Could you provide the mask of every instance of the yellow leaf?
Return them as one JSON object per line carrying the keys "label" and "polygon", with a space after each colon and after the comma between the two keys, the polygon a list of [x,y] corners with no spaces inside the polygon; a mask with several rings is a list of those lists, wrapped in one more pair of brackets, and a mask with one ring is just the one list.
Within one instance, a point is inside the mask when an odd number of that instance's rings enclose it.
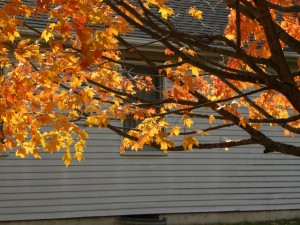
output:
{"label": "yellow leaf", "polygon": [[118,107],[122,102],[123,104],[123,100],[119,98],[115,98],[114,101],[114,102]]}
{"label": "yellow leaf", "polygon": [[48,29],[46,29],[42,32],[41,37],[45,39],[46,42],[50,41],[48,40],[54,37],[52,31],[51,30],[47,28]]}
{"label": "yellow leaf", "polygon": [[187,51],[190,55],[194,57],[197,53],[193,50],[191,49],[187,50]]}
{"label": "yellow leaf", "polygon": [[204,13],[200,10],[198,10],[194,7],[189,9],[189,14],[193,16],[194,18],[199,20],[202,19],[202,13]]}
{"label": "yellow leaf", "polygon": [[201,70],[199,68],[192,66],[191,69],[193,75],[198,76],[199,76],[199,74]]}
{"label": "yellow leaf", "polygon": [[158,130],[159,131],[156,127],[152,127],[148,132],[150,137],[152,137],[157,134],[158,134]]}
{"label": "yellow leaf", "polygon": [[150,10],[150,7],[148,3],[143,3],[143,5],[146,9]]}
{"label": "yellow leaf", "polygon": [[241,125],[245,127],[247,124],[249,120],[248,119],[246,116],[240,118],[239,126],[241,126]]}
{"label": "yellow leaf", "polygon": [[161,142],[160,143],[160,149],[165,152],[167,151],[168,147],[168,146],[167,142],[163,141]]}
{"label": "yellow leaf", "polygon": [[12,33],[8,33],[9,38],[12,43],[14,41],[16,37],[20,37],[20,36],[19,32],[15,31],[14,31],[13,35]]}
{"label": "yellow leaf", "polygon": [[159,14],[160,12],[162,16],[162,18],[167,19],[169,15],[173,15],[174,13],[173,9],[165,6],[163,8],[162,6],[159,10]]}
{"label": "yellow leaf", "polygon": [[214,115],[210,115],[209,118],[209,124],[213,124],[212,123],[215,119]]}
{"label": "yellow leaf", "polygon": [[102,114],[100,115],[99,115],[98,119],[99,123],[98,121],[100,128],[102,125],[106,127],[108,124],[108,119],[107,115],[103,114]]}
{"label": "yellow leaf", "polygon": [[180,127],[176,126],[174,126],[171,131],[170,136],[171,137],[174,135],[178,136],[180,133]]}
{"label": "yellow leaf", "polygon": [[72,111],[72,113],[71,111],[69,115],[71,119],[75,119],[75,118],[79,117],[78,112],[76,111]]}
{"label": "yellow leaf", "polygon": [[198,140],[193,136],[187,136],[189,137],[185,137],[183,140],[183,146],[185,150],[190,149],[192,149],[193,145],[198,145]]}
{"label": "yellow leaf", "polygon": [[184,121],[184,125],[190,128],[193,123],[194,123],[192,119],[190,118],[185,118]]}
{"label": "yellow leaf", "polygon": [[230,40],[235,40],[235,36],[231,34],[228,34],[224,36],[226,37],[226,38]]}
{"label": "yellow leaf", "polygon": [[85,146],[85,141],[81,139],[81,140],[78,141],[74,146],[75,150],[78,152],[83,152],[83,150]]}
{"label": "yellow leaf", "polygon": [[88,118],[87,116],[86,122],[90,127],[94,127],[93,126],[98,124],[99,122],[99,121],[96,117],[90,116]]}
{"label": "yellow leaf", "polygon": [[85,131],[83,131],[79,133],[79,138],[82,139],[88,138],[88,133]]}
{"label": "yellow leaf", "polygon": [[84,158],[82,152],[76,152],[74,156],[74,160],[75,159],[79,161],[84,160]]}
{"label": "yellow leaf", "polygon": [[71,88],[76,88],[80,86],[81,86],[82,82],[83,81],[76,76],[77,75],[72,75],[71,80],[69,83]]}
{"label": "yellow leaf", "polygon": [[62,160],[66,166],[67,167],[71,164],[72,158],[71,154],[67,152],[66,154],[65,152],[65,154],[62,159]]}

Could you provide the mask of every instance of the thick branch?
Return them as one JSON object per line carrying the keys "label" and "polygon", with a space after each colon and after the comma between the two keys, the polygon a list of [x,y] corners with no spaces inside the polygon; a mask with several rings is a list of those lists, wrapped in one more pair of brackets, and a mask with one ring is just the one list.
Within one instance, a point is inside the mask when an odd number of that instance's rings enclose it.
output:
{"label": "thick branch", "polygon": [[[203,144],[193,145],[193,149],[206,149],[223,148],[227,148],[240,146],[247,145],[256,144],[256,142],[252,139],[251,138],[249,139],[239,140],[235,141],[223,142],[215,143],[211,143]],[[183,146],[181,145],[182,146],[178,146],[171,148],[169,148],[168,151],[183,151],[185,150]]]}

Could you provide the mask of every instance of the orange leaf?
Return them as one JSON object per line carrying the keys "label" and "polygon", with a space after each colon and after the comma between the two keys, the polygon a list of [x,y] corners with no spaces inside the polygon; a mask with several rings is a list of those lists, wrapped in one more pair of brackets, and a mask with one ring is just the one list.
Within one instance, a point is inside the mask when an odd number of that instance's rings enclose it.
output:
{"label": "orange leaf", "polygon": [[8,149],[14,149],[12,148],[16,145],[15,144],[12,139],[8,139],[10,138],[6,139],[5,138],[5,143],[6,147],[10,148]]}
{"label": "orange leaf", "polygon": [[168,48],[165,49],[165,54],[168,55],[174,55],[174,52]]}
{"label": "orange leaf", "polygon": [[210,115],[209,118],[209,124],[213,124],[212,123],[215,119],[214,115]]}

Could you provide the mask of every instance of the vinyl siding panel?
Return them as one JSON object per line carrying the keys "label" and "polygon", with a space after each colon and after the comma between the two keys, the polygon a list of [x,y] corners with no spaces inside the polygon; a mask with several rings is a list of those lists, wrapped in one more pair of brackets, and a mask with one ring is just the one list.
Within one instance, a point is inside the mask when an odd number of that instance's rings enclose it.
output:
{"label": "vinyl siding panel", "polygon": [[[146,155],[141,154],[120,156],[119,152],[120,138],[106,129],[88,129],[90,135],[85,155],[86,160],[82,162],[75,162],[67,169],[60,160],[63,154],[42,154],[43,160],[28,159],[24,160],[18,159],[12,153],[5,157],[0,157],[1,172],[0,177],[0,221],[32,219],[41,219],[119,215],[132,214],[205,212],[300,209],[300,160],[295,157],[278,154],[262,154],[261,147],[254,145],[241,148],[232,148],[227,152],[222,149],[201,151],[169,152],[168,154]],[[218,140],[225,137],[234,139],[243,138],[242,132],[232,128],[226,128],[217,133],[212,133],[208,136],[198,139],[204,142]],[[298,140],[282,136],[282,131],[273,131],[273,128],[265,127],[272,137],[279,138],[288,142],[298,142]],[[199,120],[197,125],[207,124],[206,120]]]}

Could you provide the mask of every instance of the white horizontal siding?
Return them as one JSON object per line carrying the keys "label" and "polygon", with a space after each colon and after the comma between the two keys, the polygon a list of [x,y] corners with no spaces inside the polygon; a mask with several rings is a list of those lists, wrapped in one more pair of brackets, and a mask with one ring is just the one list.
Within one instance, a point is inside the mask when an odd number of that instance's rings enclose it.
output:
{"label": "white horizontal siding", "polygon": [[[88,129],[90,135],[85,155],[86,160],[82,162],[75,162],[67,169],[60,160],[63,154],[42,154],[43,160],[26,159],[22,160],[17,158],[12,154],[6,157],[0,157],[0,221],[13,220],[40,219],[118,215],[133,214],[235,211],[300,209],[300,158],[278,154],[262,154],[262,148],[255,145],[231,149],[227,153],[222,149],[199,151],[171,152],[163,156],[155,155],[119,156],[120,138],[108,130]],[[226,135],[230,137],[242,138],[242,132],[226,128],[219,133],[208,135],[206,140],[199,136],[199,140],[206,142],[218,140]],[[288,141],[297,143],[298,139],[283,137],[281,131],[275,132],[266,127],[272,137],[277,138],[283,138]],[[195,125],[201,125],[208,121],[204,120]]]}

